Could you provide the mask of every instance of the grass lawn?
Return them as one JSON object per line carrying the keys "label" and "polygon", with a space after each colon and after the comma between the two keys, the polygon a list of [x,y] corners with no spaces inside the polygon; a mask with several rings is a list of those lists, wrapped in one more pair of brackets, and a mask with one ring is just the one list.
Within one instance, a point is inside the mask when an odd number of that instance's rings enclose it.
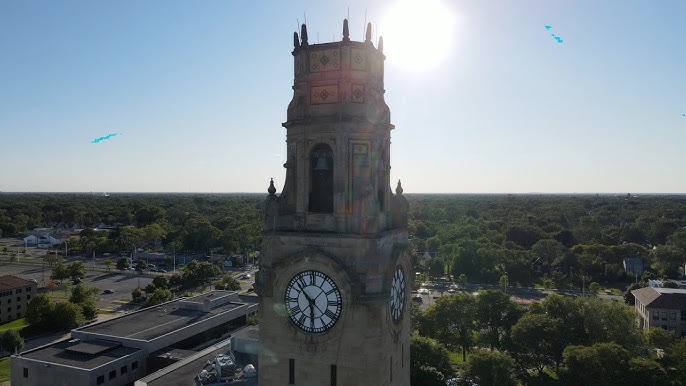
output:
{"label": "grass lawn", "polygon": [[[462,352],[460,351],[456,352],[450,351],[449,353],[450,359],[452,364],[458,364],[463,362],[462,358]],[[467,353],[466,357],[468,361],[469,359],[469,353]]]}
{"label": "grass lawn", "polygon": [[20,330],[27,326],[28,324],[25,319],[26,318],[23,318],[19,319],[2,324],[0,324],[0,332],[3,332],[7,330]]}
{"label": "grass lawn", "polygon": [[10,360],[9,356],[4,358],[0,359],[0,382],[10,381]]}

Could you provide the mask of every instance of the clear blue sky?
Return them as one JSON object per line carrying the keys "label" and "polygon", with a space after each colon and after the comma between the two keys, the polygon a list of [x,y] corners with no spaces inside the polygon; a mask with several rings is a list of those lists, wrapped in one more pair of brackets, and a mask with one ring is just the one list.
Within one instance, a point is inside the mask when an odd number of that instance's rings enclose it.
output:
{"label": "clear blue sky", "polygon": [[[292,34],[306,13],[310,42],[341,39],[342,21],[350,10],[351,38],[362,41],[365,13],[391,48],[394,37],[384,33],[384,20],[395,1],[84,1],[0,0],[0,191],[195,192],[265,192],[272,176],[280,190],[284,176],[285,129],[281,127],[292,92]],[[420,42],[402,46],[433,62],[424,68],[408,65],[386,50],[386,100],[392,111],[392,179],[402,179],[405,192],[678,192],[686,192],[686,66],[686,1],[604,0],[537,1],[519,0],[444,1],[443,5],[452,22],[452,37],[407,23]],[[113,133],[123,133],[94,144],[93,139]],[[557,43],[549,33],[562,37],[564,43]]]}

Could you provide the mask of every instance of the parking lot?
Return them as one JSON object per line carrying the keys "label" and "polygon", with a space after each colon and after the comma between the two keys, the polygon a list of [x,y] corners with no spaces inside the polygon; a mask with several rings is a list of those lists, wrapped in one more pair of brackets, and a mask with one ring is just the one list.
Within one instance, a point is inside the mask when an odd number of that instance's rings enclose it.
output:
{"label": "parking lot", "polygon": [[[91,287],[99,288],[97,304],[99,308],[115,311],[125,311],[125,302],[131,301],[131,291],[139,286],[142,288],[151,283],[153,278],[136,272],[130,273],[122,273],[114,270],[110,273],[106,273],[94,271],[87,271],[85,279],[85,284]],[[7,264],[0,264],[0,275],[14,275],[23,278],[27,280],[32,279],[36,280],[39,288],[44,287],[45,283],[50,280],[51,268],[47,266],[41,267]],[[114,292],[110,294],[102,293],[108,288]],[[54,292],[65,292],[62,290],[56,290]]]}

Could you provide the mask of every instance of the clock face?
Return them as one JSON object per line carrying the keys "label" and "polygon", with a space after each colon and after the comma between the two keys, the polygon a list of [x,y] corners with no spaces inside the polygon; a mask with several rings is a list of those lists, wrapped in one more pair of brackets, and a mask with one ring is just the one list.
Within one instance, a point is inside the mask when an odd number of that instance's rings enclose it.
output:
{"label": "clock face", "polygon": [[400,321],[402,317],[405,303],[405,275],[401,266],[398,266],[395,271],[391,284],[390,304],[391,314],[394,322],[396,323]]}
{"label": "clock face", "polygon": [[290,320],[300,329],[307,332],[320,333],[332,328],[340,316],[342,307],[341,294],[334,281],[324,273],[314,270],[307,270],[299,273],[292,278],[285,289],[285,304]]}

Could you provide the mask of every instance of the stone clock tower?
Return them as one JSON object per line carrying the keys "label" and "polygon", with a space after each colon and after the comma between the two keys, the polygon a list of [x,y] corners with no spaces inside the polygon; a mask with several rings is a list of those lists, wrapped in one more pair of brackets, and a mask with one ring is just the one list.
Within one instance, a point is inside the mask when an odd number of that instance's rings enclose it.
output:
{"label": "stone clock tower", "polygon": [[350,41],[347,20],[343,20],[343,41],[309,45],[306,26],[302,25],[300,36],[294,33],[294,91],[283,126],[287,131],[286,178],[282,192],[278,197],[272,180],[264,206],[265,225],[256,290],[260,296],[260,325],[259,385],[374,385],[409,385],[410,363],[410,329],[409,290],[411,282],[411,264],[408,251],[407,204],[399,181],[394,195],[390,188],[390,111],[384,100],[384,69],[383,40],[375,48],[371,40],[371,25],[367,25],[365,42]]}

